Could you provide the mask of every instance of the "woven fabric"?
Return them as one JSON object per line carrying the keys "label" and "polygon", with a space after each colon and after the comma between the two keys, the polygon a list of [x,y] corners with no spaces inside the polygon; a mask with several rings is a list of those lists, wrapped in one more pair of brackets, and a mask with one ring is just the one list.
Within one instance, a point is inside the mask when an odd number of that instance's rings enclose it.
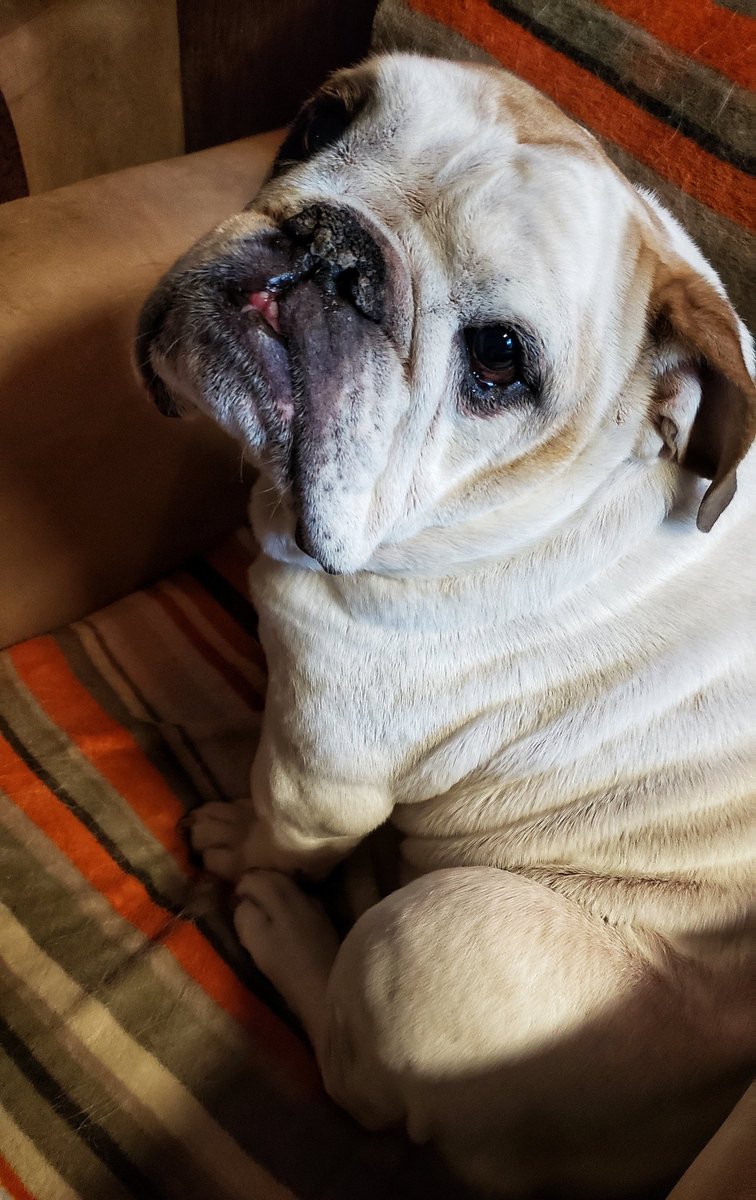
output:
{"label": "woven fabric", "polygon": [[431,1157],[398,1135],[368,1136],[324,1097],[314,1060],[293,1019],[234,938],[226,892],[193,863],[178,822],[186,810],[205,800],[244,795],[262,710],[266,671],[244,585],[251,547],[243,532],[184,570],[57,633],[20,644],[0,656],[0,1187],[17,1200],[112,1200],[174,1197],[178,1200],[413,1200],[464,1195]]}
{"label": "woven fabric", "polygon": [[754,141],[756,102],[752,89],[756,80],[756,23],[733,6],[711,0],[477,0],[381,0],[374,31],[374,48],[419,50],[434,54],[497,62],[543,92],[599,138],[610,157],[631,180],[653,190],[686,227],[723,278],[736,308],[752,329],[756,327],[754,288],[756,201]]}

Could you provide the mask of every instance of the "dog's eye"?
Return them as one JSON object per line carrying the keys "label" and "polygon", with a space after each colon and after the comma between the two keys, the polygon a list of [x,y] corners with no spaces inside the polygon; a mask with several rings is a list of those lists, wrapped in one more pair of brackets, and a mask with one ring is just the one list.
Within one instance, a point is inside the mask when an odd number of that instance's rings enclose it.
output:
{"label": "dog's eye", "polygon": [[296,163],[303,162],[337,140],[345,131],[355,115],[347,106],[344,100],[334,95],[321,95],[304,107],[279,150],[274,169],[274,173]]}
{"label": "dog's eye", "polygon": [[516,334],[505,326],[491,326],[467,329],[465,334],[471,370],[477,381],[486,388],[505,388],[522,381],[522,352],[520,342]]}

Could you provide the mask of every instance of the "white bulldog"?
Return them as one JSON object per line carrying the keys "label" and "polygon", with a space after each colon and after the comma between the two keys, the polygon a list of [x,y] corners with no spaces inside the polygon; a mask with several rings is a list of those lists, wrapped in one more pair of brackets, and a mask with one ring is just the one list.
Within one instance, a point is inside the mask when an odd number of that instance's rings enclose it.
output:
{"label": "white bulldog", "polygon": [[[414,1139],[433,1139],[466,1180],[494,1195],[522,1195],[537,1187],[604,1200],[680,1172],[744,1088],[754,1057],[746,931],[752,876],[755,455],[747,453],[756,429],[752,344],[711,267],[656,199],[631,188],[591,137],[525,84],[495,69],[392,55],[335,75],[303,111],[254,205],[199,243],[168,274],[144,310],[138,341],[142,371],[164,412],[198,406],[235,435],[259,469],[251,516],[261,550],[250,580],[271,677],[249,799],[199,809],[192,836],[209,869],[238,883],[238,935],[305,1024],[332,1096],[370,1128],[403,1121]],[[320,877],[387,820],[400,832],[404,884],[364,912],[341,945],[323,911],[290,877],[299,870]]]}

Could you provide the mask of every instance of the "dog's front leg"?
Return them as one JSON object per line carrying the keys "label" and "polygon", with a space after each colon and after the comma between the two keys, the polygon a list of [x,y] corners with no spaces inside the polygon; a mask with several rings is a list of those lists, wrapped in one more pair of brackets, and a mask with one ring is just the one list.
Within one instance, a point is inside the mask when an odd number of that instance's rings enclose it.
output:
{"label": "dog's front leg", "polygon": [[355,780],[331,779],[307,771],[300,756],[289,748],[284,752],[270,736],[263,735],[252,769],[251,797],[231,802],[211,802],[195,810],[189,818],[192,846],[201,853],[207,870],[235,883],[244,872],[258,867],[290,873],[302,872],[313,878],[322,878],[368,834],[386,820],[393,807],[388,788]]}

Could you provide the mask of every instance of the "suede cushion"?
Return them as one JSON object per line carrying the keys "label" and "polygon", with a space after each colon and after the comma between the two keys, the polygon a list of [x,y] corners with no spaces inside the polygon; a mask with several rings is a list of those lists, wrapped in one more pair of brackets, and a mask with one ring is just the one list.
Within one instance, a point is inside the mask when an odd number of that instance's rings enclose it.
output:
{"label": "suede cushion", "polygon": [[81,616],[173,566],[235,524],[243,515],[248,486],[240,477],[238,448],[205,421],[167,421],[154,410],[132,366],[131,351],[137,314],[146,295],[165,268],[202,233],[244,205],[257,191],[279,139],[272,133],[174,160],[134,168],[0,207],[0,645],[6,645]]}

